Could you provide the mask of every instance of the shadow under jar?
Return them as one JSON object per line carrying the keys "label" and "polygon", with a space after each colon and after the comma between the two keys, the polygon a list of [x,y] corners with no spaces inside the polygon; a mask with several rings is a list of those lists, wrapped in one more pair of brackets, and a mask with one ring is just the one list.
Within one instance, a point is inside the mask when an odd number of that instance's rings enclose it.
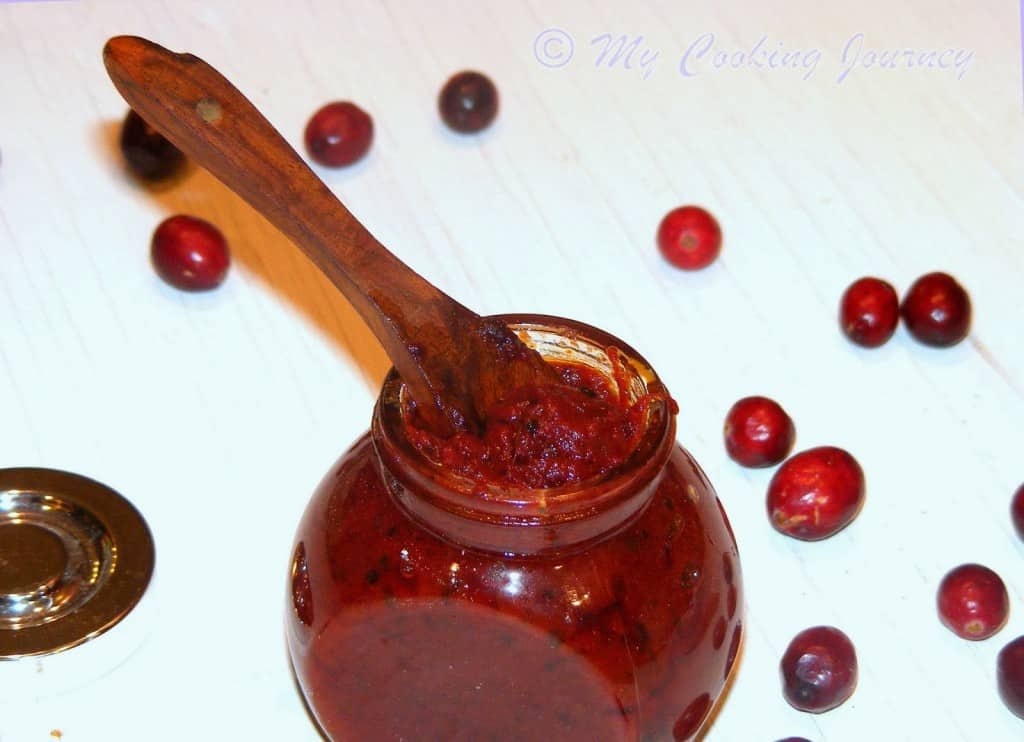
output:
{"label": "shadow under jar", "polygon": [[459,476],[425,457],[406,437],[404,388],[393,370],[386,380],[373,414],[372,427],[328,473],[306,509],[295,538],[288,592],[287,639],[298,681],[323,731],[335,742],[359,740],[686,740],[698,733],[724,686],[740,646],[742,593],[737,549],[728,521],[708,480],[694,460],[675,441],[675,421],[665,389],[645,360],[618,339],[578,322],[536,315],[507,315],[502,318],[549,361],[589,366],[608,376],[631,401],[654,392],[637,447],[625,463],[603,477],[545,489],[521,489]]}

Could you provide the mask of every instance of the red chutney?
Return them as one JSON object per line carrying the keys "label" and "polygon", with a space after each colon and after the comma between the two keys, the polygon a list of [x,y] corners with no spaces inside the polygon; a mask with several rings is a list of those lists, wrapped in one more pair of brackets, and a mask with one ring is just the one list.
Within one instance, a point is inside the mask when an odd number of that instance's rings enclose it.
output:
{"label": "red chutney", "polygon": [[[460,432],[449,438],[442,438],[419,426],[414,413],[407,412],[406,436],[421,453],[450,471],[482,481],[526,488],[549,488],[605,475],[619,467],[636,448],[650,404],[661,397],[649,393],[632,403],[620,392],[618,384],[596,369],[581,365],[554,363],[566,383],[522,386],[511,391],[488,410],[482,436]],[[617,349],[608,348],[618,378],[622,373]]]}
{"label": "red chutney", "polygon": [[[652,380],[654,400],[632,441],[631,455],[604,479],[549,488],[534,500],[522,501],[507,488],[453,474],[421,454],[410,439],[396,376],[387,381],[375,413],[372,435],[363,436],[323,480],[299,526],[292,557],[287,616],[288,644],[298,681],[324,733],[332,740],[525,740],[652,741],[692,739],[702,727],[725,683],[741,644],[742,587],[736,544],[714,492],[694,460],[674,442],[674,417],[663,388]],[[585,327],[600,348],[610,344],[602,332]],[[631,406],[617,405],[627,418]]]}

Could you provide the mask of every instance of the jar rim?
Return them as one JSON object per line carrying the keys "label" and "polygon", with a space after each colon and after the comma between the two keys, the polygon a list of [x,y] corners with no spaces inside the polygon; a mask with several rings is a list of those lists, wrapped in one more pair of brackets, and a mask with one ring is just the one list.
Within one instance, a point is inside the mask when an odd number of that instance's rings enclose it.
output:
{"label": "jar rim", "polygon": [[543,352],[536,342],[544,334],[573,343],[582,356],[604,354],[614,347],[632,381],[642,392],[656,395],[645,416],[643,433],[627,460],[609,472],[588,479],[547,488],[532,488],[482,481],[446,469],[415,448],[405,433],[404,384],[393,369],[389,372],[374,410],[372,432],[374,445],[386,471],[400,486],[414,488],[420,497],[426,497],[433,506],[462,517],[504,525],[552,525],[589,517],[615,507],[630,498],[652,481],[663,468],[674,442],[675,421],[667,391],[650,364],[631,347],[607,332],[574,320],[539,314],[504,314],[491,317],[507,324],[528,344]]}

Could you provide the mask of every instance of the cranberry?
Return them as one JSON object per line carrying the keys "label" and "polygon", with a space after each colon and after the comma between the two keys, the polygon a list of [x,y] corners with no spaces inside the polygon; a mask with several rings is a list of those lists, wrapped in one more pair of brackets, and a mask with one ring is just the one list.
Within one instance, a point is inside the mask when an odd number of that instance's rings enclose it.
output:
{"label": "cranberry", "polygon": [[768,514],[774,527],[781,532],[796,538],[806,540],[820,540],[833,535],[850,523],[856,516],[864,500],[865,482],[862,469],[852,455],[840,448],[825,446],[807,450],[793,456],[777,470],[769,485],[767,499]]}
{"label": "cranberry", "polygon": [[1002,699],[1011,712],[1024,719],[1024,636],[1020,636],[1009,643],[1000,652],[997,659],[997,680],[999,692]]}
{"label": "cranberry", "polygon": [[724,430],[725,446],[730,457],[743,466],[752,467],[772,466],[782,461],[792,448],[795,437],[795,430],[792,420],[778,403],[766,397],[751,396],[738,400],[727,413]]}
{"label": "cranberry", "polygon": [[676,267],[686,270],[695,270],[704,268],[714,261],[720,253],[722,241],[722,234],[719,224],[709,212],[698,206],[682,206],[671,211],[662,219],[657,232],[657,243],[660,251],[665,259]]}
{"label": "cranberry", "polygon": [[367,113],[353,103],[345,101],[327,104],[318,110],[310,119],[305,130],[305,143],[310,156],[319,164],[329,167],[341,167],[350,165],[362,158],[370,148],[373,138],[373,121]]}
{"label": "cranberry", "polygon": [[229,252],[224,238],[217,228],[203,220],[185,215],[177,215],[164,220],[152,235],[151,256],[154,267],[162,279],[171,285],[183,290],[194,291],[213,289],[223,282],[230,263]]}
{"label": "cranberry", "polygon": [[974,640],[986,639],[998,632],[1006,622],[1009,610],[1009,596],[1002,580],[992,569],[976,564],[964,564],[950,571],[943,579],[939,586],[937,600],[939,616],[945,626],[962,638]]}
{"label": "cranberry", "polygon": [[460,133],[472,133],[480,131],[488,127],[497,115],[499,104],[498,92],[492,81],[483,74],[473,71],[464,71],[454,75],[446,82],[439,95],[438,106],[441,117],[448,127]]}
{"label": "cranberry", "polygon": [[1019,537],[1024,541],[1024,483],[1016,490],[1011,503],[1011,518],[1015,529]]}
{"label": "cranberry", "polygon": [[967,292],[952,276],[938,271],[921,277],[910,287],[901,304],[901,313],[908,330],[915,339],[930,346],[945,347],[957,344],[967,336],[971,318],[971,304]]}
{"label": "cranberry", "polygon": [[854,648],[849,638],[839,629],[828,626],[818,626],[801,631],[790,643],[781,661],[780,666],[784,696],[791,705],[800,710],[815,713],[819,713],[833,709],[845,702],[852,695],[857,682],[857,661]]}
{"label": "cranberry", "polygon": [[842,297],[840,305],[840,323],[843,331],[850,340],[858,345],[869,348],[874,348],[880,346],[889,340],[895,331],[899,318],[899,301],[895,289],[887,282],[878,278],[866,277],[856,281],[847,288]]}
{"label": "cranberry", "polygon": [[120,148],[130,169],[138,176],[146,180],[157,181],[169,178],[181,170],[186,160],[185,155],[133,110],[129,110],[123,122],[120,138]]}

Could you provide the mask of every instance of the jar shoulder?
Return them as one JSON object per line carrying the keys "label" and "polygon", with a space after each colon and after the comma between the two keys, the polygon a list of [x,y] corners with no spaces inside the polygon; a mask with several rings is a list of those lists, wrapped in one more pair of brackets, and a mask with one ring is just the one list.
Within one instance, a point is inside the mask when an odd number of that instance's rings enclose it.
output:
{"label": "jar shoulder", "polygon": [[739,583],[736,546],[708,479],[685,450],[677,445],[653,494],[643,512],[627,528],[584,549],[540,557],[516,558],[461,547],[424,529],[395,504],[384,485],[369,439],[364,436],[344,455],[323,480],[304,517],[296,541],[303,543],[313,593],[338,606],[362,601],[416,599],[463,600],[541,620],[565,634],[566,628],[601,621],[607,613],[625,611],[684,618],[694,611],[702,612],[700,604]]}

